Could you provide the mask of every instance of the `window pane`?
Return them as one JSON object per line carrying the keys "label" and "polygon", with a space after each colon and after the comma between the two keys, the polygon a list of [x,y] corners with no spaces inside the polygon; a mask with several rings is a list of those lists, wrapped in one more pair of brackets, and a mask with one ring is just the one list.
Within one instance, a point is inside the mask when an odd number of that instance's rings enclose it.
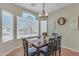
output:
{"label": "window pane", "polygon": [[42,34],[42,33],[47,32],[47,21],[43,20],[39,23],[42,23],[40,24],[41,28],[41,36]]}
{"label": "window pane", "polygon": [[4,42],[8,41],[13,40],[13,15],[10,13],[6,11],[2,11],[2,42]]}
{"label": "window pane", "polygon": [[36,20],[34,16],[30,14],[26,13],[25,14],[24,12],[23,17],[18,17],[17,20],[17,38],[25,37],[38,36],[39,30],[39,24],[38,20]]}

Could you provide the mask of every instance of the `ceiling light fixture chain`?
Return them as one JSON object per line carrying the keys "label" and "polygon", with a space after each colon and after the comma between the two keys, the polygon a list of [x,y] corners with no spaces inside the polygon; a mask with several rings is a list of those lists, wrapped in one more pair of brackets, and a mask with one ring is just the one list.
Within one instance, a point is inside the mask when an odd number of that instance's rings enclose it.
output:
{"label": "ceiling light fixture chain", "polygon": [[41,14],[39,14],[39,16],[42,20],[46,20],[48,17],[48,13],[45,12],[45,3],[43,3],[43,9]]}

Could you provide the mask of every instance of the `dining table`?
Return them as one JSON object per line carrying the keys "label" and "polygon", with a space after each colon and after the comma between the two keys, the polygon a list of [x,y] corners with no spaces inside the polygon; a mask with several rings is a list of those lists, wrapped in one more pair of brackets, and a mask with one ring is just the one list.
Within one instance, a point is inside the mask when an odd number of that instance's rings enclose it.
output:
{"label": "dining table", "polygon": [[46,46],[48,46],[49,41],[49,37],[48,37],[44,39],[42,38],[38,38],[34,40],[35,39],[31,40],[33,39],[26,39],[29,43],[30,44],[37,49],[37,53],[36,51],[37,56],[40,56],[40,48],[42,48]]}

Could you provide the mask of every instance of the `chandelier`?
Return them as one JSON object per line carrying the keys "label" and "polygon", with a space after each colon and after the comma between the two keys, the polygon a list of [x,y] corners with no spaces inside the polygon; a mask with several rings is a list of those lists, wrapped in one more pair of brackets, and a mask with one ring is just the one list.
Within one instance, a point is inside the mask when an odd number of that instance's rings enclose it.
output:
{"label": "chandelier", "polygon": [[45,4],[43,2],[43,9],[41,14],[39,14],[39,16],[42,20],[46,20],[48,18],[48,14],[45,10]]}

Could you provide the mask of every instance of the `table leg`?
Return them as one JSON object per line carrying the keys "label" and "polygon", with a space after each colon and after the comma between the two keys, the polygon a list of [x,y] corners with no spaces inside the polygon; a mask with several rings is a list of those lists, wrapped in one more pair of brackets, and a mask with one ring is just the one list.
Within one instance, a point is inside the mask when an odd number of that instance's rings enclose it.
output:
{"label": "table leg", "polygon": [[40,56],[40,50],[41,49],[37,48],[37,56]]}

